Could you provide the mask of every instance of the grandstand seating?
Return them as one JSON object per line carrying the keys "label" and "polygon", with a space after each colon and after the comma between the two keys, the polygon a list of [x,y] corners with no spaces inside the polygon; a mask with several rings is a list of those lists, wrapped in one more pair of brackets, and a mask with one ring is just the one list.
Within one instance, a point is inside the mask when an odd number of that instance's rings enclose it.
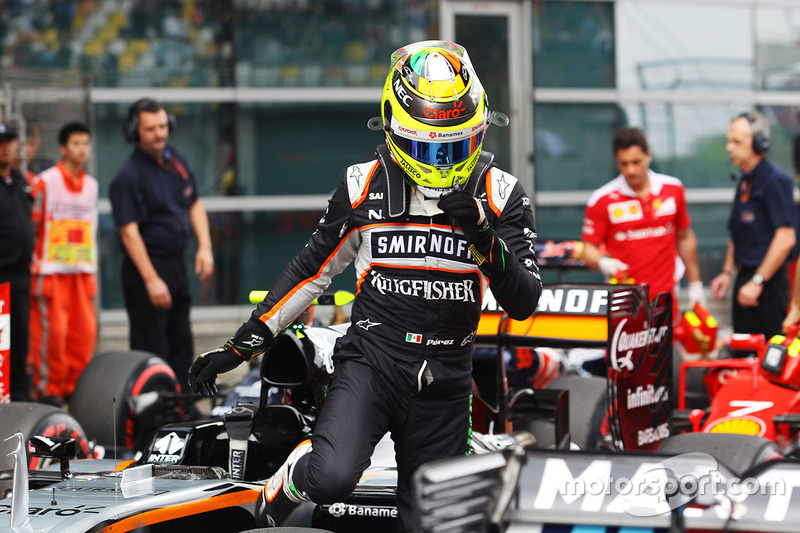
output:
{"label": "grandstand seating", "polygon": [[404,43],[411,34],[422,30],[396,15],[408,2],[393,0],[341,0],[321,3],[304,0],[257,0],[237,2],[216,2],[197,0],[81,0],[74,2],[43,0],[36,2],[36,9],[27,9],[31,2],[4,0],[0,5],[0,35],[3,39],[0,63],[6,69],[44,69],[63,68],[91,75],[95,86],[221,86],[237,84],[243,86],[373,86],[381,84],[385,75],[386,49]]}

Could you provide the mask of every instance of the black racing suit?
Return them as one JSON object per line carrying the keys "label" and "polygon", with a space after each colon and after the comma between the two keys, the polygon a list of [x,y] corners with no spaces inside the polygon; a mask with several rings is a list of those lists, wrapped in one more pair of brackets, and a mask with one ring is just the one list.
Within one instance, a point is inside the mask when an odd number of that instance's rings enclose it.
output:
{"label": "black racing suit", "polygon": [[531,203],[516,178],[490,165],[492,156],[485,152],[466,187],[481,201],[491,226],[509,247],[509,265],[501,278],[487,282],[469,253],[469,244],[458,227],[438,209],[425,211],[382,146],[378,148],[379,159],[349,167],[344,180],[330,200],[327,210],[303,251],[293,259],[252,315],[276,333],[296,317],[330,284],[331,277],[355,260],[357,290],[348,331],[336,344],[334,376],[312,439],[312,452],[299,460],[292,476],[296,488],[317,503],[333,503],[347,497],[368,465],[374,446],[388,430],[394,440],[398,467],[398,506],[401,520],[399,529],[410,527],[411,477],[418,466],[431,460],[465,454],[469,450],[472,343],[480,316],[482,296],[488,284],[497,301],[512,318],[525,319],[534,312],[541,292],[541,282],[534,252],[535,229]]}
{"label": "black racing suit", "polygon": [[[0,313],[10,313],[10,400],[15,401],[30,401],[29,390],[29,376],[26,371],[29,343],[30,288],[31,278],[30,267],[34,246],[34,234],[31,219],[32,204],[31,189],[24,177],[17,169],[11,169],[7,182],[0,176],[0,257],[0,284],[7,282],[10,284],[10,303],[4,305],[0,304]],[[0,400],[9,391],[3,391],[0,386]]]}

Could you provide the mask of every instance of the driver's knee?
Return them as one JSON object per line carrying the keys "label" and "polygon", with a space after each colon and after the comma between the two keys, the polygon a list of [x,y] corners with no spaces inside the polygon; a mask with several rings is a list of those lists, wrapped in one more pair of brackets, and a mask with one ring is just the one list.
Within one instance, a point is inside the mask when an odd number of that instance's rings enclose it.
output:
{"label": "driver's knee", "polygon": [[313,502],[320,504],[327,504],[339,502],[348,497],[355,487],[362,473],[340,464],[331,464],[319,469],[314,469],[309,466],[305,480],[304,488],[306,493]]}

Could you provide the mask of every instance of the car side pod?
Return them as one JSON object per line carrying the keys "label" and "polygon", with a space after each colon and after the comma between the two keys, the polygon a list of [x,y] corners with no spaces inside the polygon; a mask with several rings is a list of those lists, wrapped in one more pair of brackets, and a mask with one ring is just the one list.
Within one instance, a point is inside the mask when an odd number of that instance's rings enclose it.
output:
{"label": "car side pod", "polygon": [[32,531],[30,524],[30,518],[28,514],[29,504],[29,499],[28,484],[29,486],[26,452],[24,445],[24,437],[22,433],[17,433],[4,440],[17,439],[17,444],[14,450],[7,455],[14,456],[14,467],[12,489],[12,503],[10,515],[10,527],[21,532],[28,531]]}

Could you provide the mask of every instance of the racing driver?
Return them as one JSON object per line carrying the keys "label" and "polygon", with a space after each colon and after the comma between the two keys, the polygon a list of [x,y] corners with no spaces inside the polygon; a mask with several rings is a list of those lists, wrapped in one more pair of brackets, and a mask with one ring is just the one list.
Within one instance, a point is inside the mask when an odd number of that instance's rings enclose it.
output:
{"label": "racing driver", "polygon": [[189,387],[207,397],[216,393],[215,377],[271,348],[276,334],[303,312],[345,266],[355,260],[357,291],[348,332],[338,340],[334,360],[336,369],[313,435],[299,445],[266,484],[257,504],[257,520],[263,526],[279,525],[300,502],[333,503],[346,499],[369,464],[373,449],[387,431],[395,443],[398,474],[398,531],[411,529],[411,478],[418,466],[429,461],[469,453],[471,429],[471,350],[479,319],[482,297],[487,285],[509,317],[521,320],[533,315],[541,292],[541,281],[534,251],[535,231],[531,203],[517,179],[493,165],[493,155],[480,149],[489,124],[507,125],[507,116],[487,109],[487,97],[464,48],[451,42],[424,41],[402,47],[393,54],[381,101],[381,116],[368,121],[372,128],[385,130],[385,143],[377,147],[375,160],[350,166],[306,247],[293,259],[249,319],[223,347],[200,355],[190,368]]}

